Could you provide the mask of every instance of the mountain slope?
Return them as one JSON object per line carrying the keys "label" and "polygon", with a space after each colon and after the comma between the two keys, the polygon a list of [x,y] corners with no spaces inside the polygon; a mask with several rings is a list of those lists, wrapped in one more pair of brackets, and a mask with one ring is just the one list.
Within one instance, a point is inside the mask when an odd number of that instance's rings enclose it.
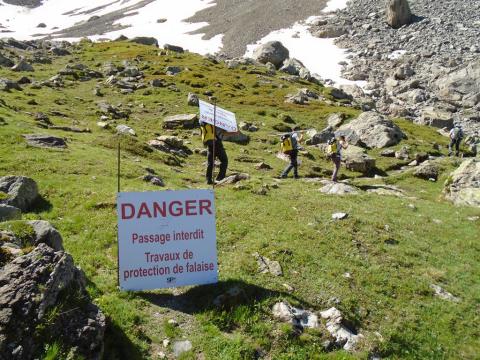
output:
{"label": "mountain slope", "polygon": [[[98,43],[83,42],[68,49],[72,55],[52,57],[52,64],[34,64],[35,72],[26,75],[37,82],[46,81],[68,67],[74,71],[62,76],[63,86],[23,85],[23,91],[1,92],[0,115],[5,125],[0,126],[0,174],[22,174],[36,179],[46,203],[24,218],[50,220],[63,235],[65,248],[88,275],[90,295],[108,317],[105,359],[161,358],[160,353],[172,354],[172,342],[187,337],[194,346],[182,358],[229,359],[265,359],[360,358],[377,355],[383,358],[475,358],[478,353],[479,253],[478,235],[480,223],[468,219],[479,215],[478,209],[453,206],[442,198],[443,182],[458,164],[456,159],[440,159],[441,174],[437,183],[414,178],[410,171],[396,171],[407,161],[380,157],[380,150],[368,150],[368,154],[377,158],[377,172],[390,176],[378,179],[342,169],[342,178],[364,190],[374,185],[395,185],[405,193],[405,197],[385,196],[365,191],[353,196],[324,195],[318,178],[328,177],[332,168],[319,147],[309,147],[301,157],[301,180],[274,180],[286,163],[276,157],[278,125],[289,126],[288,114],[299,128],[324,128],[328,114],[342,112],[350,119],[361,112],[350,105],[333,100],[330,89],[276,74],[268,76],[266,67],[250,65],[229,70],[225,64],[190,53],[178,54],[127,42]],[[136,130],[137,137],[122,137],[122,191],[148,191],[160,189],[141,179],[150,167],[166,182],[166,189],[204,188],[204,156],[195,153],[185,158],[157,151],[145,144],[159,135],[174,135],[184,140],[188,149],[202,148],[198,130],[163,130],[164,116],[197,112],[198,108],[187,105],[187,93],[214,94],[221,106],[235,112],[239,120],[254,123],[260,131],[251,133],[249,145],[225,144],[230,158],[230,172],[247,172],[252,178],[238,185],[216,189],[220,284],[213,286],[121,294],[116,288],[116,216],[115,212],[117,124],[126,124]],[[342,312],[350,327],[365,336],[354,353],[335,348],[325,327],[300,333],[272,316],[272,305],[283,300],[302,308],[319,311],[335,306]],[[391,149],[399,150],[407,144],[413,153],[446,154],[446,140],[435,131],[400,119],[395,121],[409,137]],[[163,87],[147,87],[128,94],[106,83],[105,62],[125,67],[124,60],[144,73],[143,84],[159,78]],[[67,138],[68,149],[61,151],[27,147],[23,134],[44,133]],[[128,119],[111,120],[111,131],[97,127],[103,101],[129,114]],[[325,98],[303,105],[285,103],[285,95],[306,87]],[[283,269],[283,277],[260,273],[253,252],[279,262]],[[42,128],[34,116],[41,111],[57,126],[91,128],[90,134]],[[237,286],[243,295],[221,308],[213,304],[218,295]],[[462,299],[457,304],[434,296],[431,284],[435,283]],[[0,78],[18,79],[21,75],[0,67]],[[31,54],[10,47],[1,51],[11,57]],[[331,214],[342,210],[350,215],[345,221],[332,221]],[[275,170],[258,171],[253,166],[263,160]],[[173,77],[166,74],[166,66],[179,67],[182,71]],[[85,78],[86,68],[102,73],[101,78]],[[432,147],[434,142],[441,146],[440,153]],[[167,322],[174,318],[179,326]],[[162,345],[167,337],[171,345]]]}

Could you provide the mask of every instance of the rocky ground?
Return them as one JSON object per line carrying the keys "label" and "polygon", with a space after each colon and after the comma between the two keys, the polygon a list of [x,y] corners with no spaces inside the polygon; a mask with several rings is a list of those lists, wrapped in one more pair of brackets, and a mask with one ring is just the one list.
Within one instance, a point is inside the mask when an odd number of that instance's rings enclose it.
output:
{"label": "rocky ground", "polygon": [[461,120],[468,133],[480,129],[480,42],[480,3],[476,1],[455,0],[449,1],[442,0],[434,1],[425,0],[409,1],[413,15],[411,24],[397,29],[391,28],[386,22],[384,2],[378,1],[357,0],[348,2],[348,7],[344,10],[336,12],[335,17],[321,18],[311,30],[317,37],[336,37],[336,42],[339,46],[350,50],[351,63],[344,66],[343,75],[349,80],[364,80],[368,82],[364,89],[366,94],[358,88],[349,90],[355,92],[356,97],[367,97],[375,100],[377,109],[384,113],[398,117],[407,117],[418,123],[441,127],[451,127],[455,120]]}
{"label": "rocky ground", "polygon": [[[353,358],[419,358],[444,357],[473,359],[478,351],[476,309],[478,266],[478,222],[480,162],[466,146],[461,149],[467,159],[447,158],[447,139],[431,128],[362,109],[368,105],[338,89],[326,87],[277,43],[264,45],[255,52],[256,59],[220,60],[213,56],[203,57],[172,47],[161,49],[149,38],[101,43],[0,40],[0,175],[24,174],[0,178],[0,244],[4,250],[0,273],[0,296],[9,296],[0,312],[0,355],[21,357],[53,348],[57,339],[62,339],[61,353],[78,350],[86,359],[101,355],[101,336],[105,330],[105,359],[144,359],[203,358],[207,359],[264,358],[310,359],[311,354],[340,357],[348,350]],[[225,109],[235,111],[241,133],[224,144],[230,159],[228,176],[216,189],[218,216],[218,249],[221,279],[218,285],[129,294],[117,291],[117,250],[115,201],[117,145],[121,138],[122,189],[140,191],[204,188],[205,152],[198,127],[198,102],[214,95]],[[302,180],[274,179],[286,165],[278,155],[278,132],[292,131],[293,126],[304,130],[306,141],[300,155]],[[344,154],[340,183],[330,182],[332,164],[325,154],[325,142],[337,131],[344,133],[352,144]],[[95,306],[85,294],[84,279],[63,246],[88,276],[87,290]],[[26,327],[39,329],[32,343],[22,332]],[[17,221],[22,218],[50,220],[63,236],[45,222]],[[15,304],[27,304],[32,310],[22,317]],[[74,287],[73,298],[55,290]],[[12,330],[12,324],[22,322],[29,324]],[[12,292],[23,296],[12,299]],[[469,319],[454,323],[450,319]]]}

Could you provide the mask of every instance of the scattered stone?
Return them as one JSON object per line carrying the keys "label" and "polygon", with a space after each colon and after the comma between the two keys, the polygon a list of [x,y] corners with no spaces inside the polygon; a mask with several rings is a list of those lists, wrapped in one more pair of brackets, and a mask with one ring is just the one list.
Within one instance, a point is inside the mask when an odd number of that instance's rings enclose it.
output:
{"label": "scattered stone", "polygon": [[17,90],[22,91],[22,89],[18,83],[18,82],[13,81],[8,79],[2,78],[0,78],[0,90],[3,91],[9,91],[13,89]]}
{"label": "scattered stone", "polygon": [[182,72],[182,69],[180,67],[176,66],[167,66],[165,69],[166,74],[172,76],[174,76]]}
{"label": "scattered stone", "polygon": [[21,219],[22,215],[22,214],[21,210],[16,207],[8,205],[2,204],[0,204],[0,222],[4,221],[17,220]]}
{"label": "scattered stone", "polygon": [[250,141],[250,136],[241,132],[239,132],[232,135],[229,134],[229,135],[224,138],[224,141],[229,142],[235,143],[241,145],[247,145]]}
{"label": "scattered stone", "polygon": [[0,199],[0,204],[3,204],[15,207],[19,209],[23,212],[29,211],[32,205],[39,195],[38,191],[38,187],[35,181],[31,178],[20,176],[6,176],[1,178],[0,179],[0,192],[7,194],[6,199]]}
{"label": "scattered stone", "polygon": [[288,49],[284,47],[282,43],[278,41],[271,41],[256,48],[253,54],[253,58],[257,61],[264,64],[270,63],[274,65],[278,69],[281,67],[285,60],[289,58],[289,53]]}
{"label": "scattered stone", "polygon": [[33,66],[26,61],[25,59],[21,59],[18,63],[11,68],[12,71],[23,72],[33,72],[34,70]]}
{"label": "scattered stone", "polygon": [[67,145],[64,139],[57,137],[48,135],[36,134],[32,134],[30,135],[24,135],[28,145],[34,147],[45,148],[66,149]]}
{"label": "scattered stone", "polygon": [[366,188],[367,193],[372,193],[383,196],[393,196],[400,197],[402,198],[406,196],[403,190],[399,189],[399,188],[392,185],[371,185]]}
{"label": "scattered stone", "polygon": [[333,195],[352,195],[359,194],[359,189],[353,186],[344,183],[338,182],[325,181],[325,185],[319,190],[323,193]]}
{"label": "scattered stone", "polygon": [[395,157],[396,152],[394,151],[396,150],[389,149],[385,149],[387,150],[383,150],[380,154],[381,156],[386,157]]}
{"label": "scattered stone", "polygon": [[131,38],[130,42],[136,43],[144,45],[159,47],[157,39],[156,39],[152,37],[136,37],[132,39]]}
{"label": "scattered stone", "polygon": [[47,245],[56,251],[63,251],[63,240],[60,234],[49,222],[40,220],[33,220],[25,222],[32,227],[35,234],[35,238],[33,240],[34,245],[38,246],[39,244],[43,243]]}
{"label": "scattered stone", "polygon": [[295,291],[295,289],[290,285],[285,283],[281,285],[287,290],[287,292],[291,293]]}
{"label": "scattered stone", "polygon": [[165,186],[165,184],[163,180],[159,177],[151,174],[148,174],[142,177],[143,181],[148,182],[156,186],[163,187]]}
{"label": "scattered stone", "polygon": [[190,106],[199,106],[199,99],[197,95],[193,93],[189,93],[188,96],[187,100],[187,104]]}
{"label": "scattered stone", "polygon": [[358,335],[352,330],[347,327],[343,318],[341,312],[334,307],[333,307],[325,311],[320,312],[321,317],[327,320],[326,327],[327,329],[334,338],[337,346],[343,347],[344,350],[350,351],[354,350],[357,343],[363,336],[359,334]]}
{"label": "scattered stone", "polygon": [[450,175],[445,184],[444,192],[447,199],[448,199],[457,205],[465,205],[469,206],[480,207],[480,159],[476,158],[463,161],[461,165]]}
{"label": "scattered stone", "polygon": [[438,166],[434,164],[429,161],[427,161],[418,166],[414,173],[414,176],[422,179],[427,180],[434,179],[435,182],[438,178],[439,174],[439,170]]}
{"label": "scattered stone", "polygon": [[318,316],[311,312],[311,311],[300,309],[293,307],[286,302],[279,302],[274,305],[272,311],[273,317],[281,321],[285,322],[290,323],[296,328],[302,330],[306,328],[310,328],[314,329],[319,327]]}
{"label": "scattered stone", "polygon": [[329,127],[333,128],[337,128],[343,124],[343,123],[346,119],[346,114],[342,113],[333,113],[335,114],[330,114],[327,118],[327,122]]}
{"label": "scattered stone", "polygon": [[116,129],[117,133],[125,135],[136,136],[136,132],[130,127],[126,125],[122,124],[121,124],[116,127]]}
{"label": "scattered stone", "polygon": [[280,263],[277,261],[273,261],[257,253],[255,253],[252,255],[256,258],[260,273],[269,273],[275,276],[282,276],[283,272]]}
{"label": "scattered stone", "polygon": [[182,47],[169,44],[166,44],[162,47],[166,50],[167,50],[179,53],[183,53],[184,51],[184,49]]}
{"label": "scattered stone", "polygon": [[402,146],[400,150],[395,152],[395,158],[402,160],[408,160],[410,157],[410,150],[408,146]]}
{"label": "scattered stone", "polygon": [[248,174],[244,173],[238,173],[225,178],[217,183],[217,186],[221,186],[234,184],[240,181],[245,180],[249,180],[250,178],[250,176]]}
{"label": "scattered stone", "polygon": [[184,340],[180,341],[177,341],[173,343],[172,348],[175,359],[176,358],[180,357],[182,354],[192,350],[193,347],[190,341],[188,340]]}
{"label": "scattered stone", "polygon": [[438,285],[434,284],[431,284],[430,286],[434,291],[434,295],[441,298],[441,299],[453,302],[459,302],[462,300],[448,292]]}
{"label": "scattered stone", "polygon": [[[365,146],[369,148],[382,148],[395,145],[401,141],[405,136],[398,126],[395,125],[392,121],[377,113],[373,112],[364,112],[359,117],[348,124],[341,127],[338,132],[340,134],[345,133],[346,136],[350,143],[354,145]],[[358,138],[355,137],[348,134],[349,131],[354,133]]]}
{"label": "scattered stone", "polygon": [[255,165],[255,169],[260,170],[271,170],[272,168],[272,167],[264,162],[261,162]]}
{"label": "scattered stone", "polygon": [[335,220],[343,220],[347,218],[348,216],[348,214],[346,213],[338,212],[340,213],[336,213],[332,214],[332,219]]}
{"label": "scattered stone", "polygon": [[180,156],[181,157],[186,157],[192,154],[192,151],[184,144],[183,140],[177,137],[173,136],[160,136],[155,139],[148,142],[148,145],[160,151]]}
{"label": "scattered stone", "polygon": [[157,87],[157,88],[161,87],[165,87],[166,85],[165,81],[162,79],[152,79],[150,83],[152,87]]}
{"label": "scattered stone", "polygon": [[174,129],[179,128],[190,129],[195,128],[198,124],[198,118],[197,114],[181,114],[179,115],[169,116],[164,119],[164,123],[163,127],[166,129]]}
{"label": "scattered stone", "polygon": [[14,66],[14,62],[8,58],[1,54],[0,55],[0,66],[9,67],[10,67]]}

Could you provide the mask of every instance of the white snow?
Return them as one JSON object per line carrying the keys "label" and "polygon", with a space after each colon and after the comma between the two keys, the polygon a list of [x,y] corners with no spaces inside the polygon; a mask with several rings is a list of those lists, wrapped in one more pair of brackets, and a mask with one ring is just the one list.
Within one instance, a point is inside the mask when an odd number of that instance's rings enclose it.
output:
{"label": "white snow", "polygon": [[[312,16],[303,22],[295,23],[291,28],[275,31],[269,34],[256,43],[247,46],[246,57],[252,57],[254,50],[260,45],[270,41],[280,41],[285,47],[289,49],[290,56],[299,60],[313,73],[320,75],[324,79],[329,79],[333,81],[338,85],[346,85],[355,84],[360,86],[364,86],[366,82],[348,80],[341,77],[341,72],[342,66],[338,63],[343,62],[348,62],[346,50],[337,47],[334,43],[334,39],[327,39],[317,38],[312,35],[309,30],[309,25],[319,17]],[[331,0],[323,11],[328,12],[344,8],[347,4],[347,0]]]}
{"label": "white snow", "polygon": [[[223,35],[218,35],[208,40],[203,40],[201,34],[195,35],[187,34],[206,25],[205,23],[187,23],[182,20],[194,15],[198,11],[216,5],[208,0],[157,0],[137,10],[127,12],[138,14],[120,19],[117,23],[132,26],[120,31],[116,31],[89,37],[93,40],[104,38],[113,39],[122,34],[128,37],[141,36],[154,36],[161,45],[168,43],[182,46],[191,51],[203,54],[216,52],[221,48]],[[0,1],[0,24],[14,32],[1,34],[0,36],[10,36],[21,40],[34,39],[36,34],[47,34],[53,31],[52,28],[65,29],[81,21],[86,21],[93,16],[100,16],[113,11],[137,4],[141,0],[83,0],[76,2],[64,0],[45,0],[42,6],[32,9],[10,5]],[[108,4],[104,9],[94,11],[88,14],[80,14],[81,12],[99,7]],[[40,22],[46,23],[47,28],[36,28]],[[163,23],[156,23],[159,18],[168,20]],[[79,40],[74,38],[65,38],[65,40]],[[67,11],[73,13],[66,15]]]}

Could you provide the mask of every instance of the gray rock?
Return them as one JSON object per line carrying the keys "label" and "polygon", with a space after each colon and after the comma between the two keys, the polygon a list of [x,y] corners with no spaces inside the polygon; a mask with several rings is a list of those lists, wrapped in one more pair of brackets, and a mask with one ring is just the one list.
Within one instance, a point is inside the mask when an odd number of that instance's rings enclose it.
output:
{"label": "gray rock", "polygon": [[156,186],[163,187],[165,186],[164,180],[159,177],[152,174],[148,174],[142,177],[143,180],[152,184]]}
{"label": "gray rock", "polygon": [[56,251],[63,251],[63,240],[60,234],[49,222],[45,221],[38,220],[25,222],[30,225],[33,229],[35,233],[34,243],[36,246],[42,243],[47,245]]}
{"label": "gray rock", "polygon": [[323,193],[333,195],[353,195],[358,194],[360,193],[359,189],[353,186],[343,183],[326,181],[324,185],[320,190]]}
{"label": "gray rock", "polygon": [[344,350],[350,351],[354,350],[357,343],[364,336],[357,334],[346,326],[342,315],[340,311],[333,307],[325,311],[320,312],[321,317],[327,320],[326,327],[329,332],[335,340],[336,345],[343,347]]}
{"label": "gray rock", "polygon": [[31,135],[24,135],[23,137],[27,140],[27,144],[34,147],[45,148],[64,149],[68,146],[64,139],[55,136],[47,135],[41,135],[33,134]]}
{"label": "gray rock", "polygon": [[301,70],[305,67],[302,62],[294,58],[290,58],[284,61],[282,66],[279,70],[283,72],[287,73],[291,75],[299,75]]}
{"label": "gray rock", "polygon": [[335,134],[332,127],[328,127],[317,133],[316,133],[309,139],[306,142],[307,145],[313,145],[324,144],[326,143],[335,136]]}
{"label": "gray rock", "polygon": [[130,127],[126,125],[122,124],[121,124],[116,127],[116,129],[117,133],[125,135],[134,136],[136,136],[136,132]]}
{"label": "gray rock", "polygon": [[180,357],[183,353],[190,351],[193,347],[190,341],[188,340],[184,340],[180,341],[177,341],[173,343],[172,348],[175,359],[176,358]]}
{"label": "gray rock", "polygon": [[239,132],[232,135],[225,136],[224,141],[228,142],[237,143],[235,144],[245,145],[249,143],[250,141],[250,136],[241,132]]}
{"label": "gray rock", "polygon": [[445,184],[444,192],[447,199],[448,199],[457,205],[462,205],[480,207],[480,159],[476,158],[466,160],[450,175]]}
{"label": "gray rock", "polygon": [[1,54],[0,55],[0,66],[6,67],[10,67],[14,66],[14,62],[8,58]]}
{"label": "gray rock", "polygon": [[[101,359],[103,352],[103,339],[106,325],[104,316],[98,308],[92,304],[85,289],[86,281],[83,273],[74,265],[72,257],[62,251],[57,252],[45,244],[39,244],[34,250],[25,255],[17,257],[0,270],[0,281],[3,285],[0,289],[0,312],[2,320],[0,326],[0,359],[32,359],[37,352],[43,349],[44,344],[34,340],[32,330],[44,326],[48,336],[61,342],[64,347],[70,348],[74,358],[79,357],[95,360]],[[47,321],[46,316],[51,310],[62,306],[70,310],[59,313],[52,319],[54,323]],[[61,304],[65,301],[77,301],[83,299],[74,307],[70,304]]]}
{"label": "gray rock", "polygon": [[2,78],[0,78],[0,91],[9,91],[13,89],[21,91],[22,89],[18,83],[18,82],[13,81],[8,79]]}
{"label": "gray rock", "polygon": [[279,262],[278,261],[274,261],[257,253],[254,253],[253,255],[257,261],[259,268],[260,273],[269,273],[275,276],[282,276],[283,274],[282,268]]}
{"label": "gray rock", "polygon": [[213,301],[214,305],[219,308],[230,309],[233,307],[238,306],[245,302],[249,298],[245,292],[242,288],[238,286],[234,286],[226,291],[226,292],[216,297]]}
{"label": "gray rock", "polygon": [[157,39],[156,39],[152,37],[136,37],[132,39],[131,38],[130,42],[146,45],[158,47],[159,46],[158,43]]}
{"label": "gray rock", "polygon": [[347,213],[339,212],[340,213],[336,213],[332,214],[332,219],[335,220],[343,220],[347,218],[348,216],[348,214]]}
{"label": "gray rock", "polygon": [[187,100],[187,104],[190,106],[199,106],[199,99],[197,95],[193,93],[189,93],[188,96]]}
{"label": "gray rock", "polygon": [[165,69],[166,74],[169,75],[173,76],[178,74],[183,71],[182,70],[180,67],[176,66],[167,66]]}
{"label": "gray rock", "polygon": [[422,179],[427,180],[433,179],[436,181],[438,178],[439,174],[439,170],[438,166],[428,161],[426,161],[418,166],[414,172],[414,176]]}
{"label": "gray rock", "polygon": [[166,50],[167,50],[179,53],[183,53],[184,51],[184,49],[182,47],[169,44],[166,44],[162,47]]}
{"label": "gray rock", "polygon": [[453,127],[454,119],[453,114],[440,108],[432,107],[425,107],[421,112],[421,117],[417,118],[415,122],[422,125],[426,125],[442,129],[443,128],[447,128],[449,129]]}
{"label": "gray rock", "polygon": [[372,157],[362,152],[349,150],[347,147],[347,151],[344,151],[342,155],[345,162],[345,167],[349,170],[357,172],[360,172],[365,174],[370,172],[375,168],[376,164],[376,160]]}
{"label": "gray rock", "polygon": [[217,183],[217,186],[221,186],[234,184],[240,181],[250,179],[250,177],[248,174],[244,173],[240,173],[236,174],[229,176]]}
{"label": "gray rock", "polygon": [[148,142],[148,145],[160,151],[168,153],[177,155],[183,157],[187,157],[193,153],[188,147],[184,145],[183,140],[180,139],[174,136],[160,136],[155,139]]}
{"label": "gray rock", "polygon": [[35,181],[31,178],[20,176],[7,176],[0,178],[0,191],[8,195],[7,199],[0,200],[0,203],[16,207],[25,212],[29,211],[31,206],[38,196],[38,187]]}
{"label": "gray rock", "polygon": [[408,160],[410,157],[410,148],[407,146],[402,146],[401,149],[395,152],[395,158],[402,160]]}
{"label": "gray rock", "polygon": [[288,49],[284,47],[282,43],[278,41],[271,41],[256,48],[252,57],[257,61],[264,64],[268,63],[272,63],[277,69],[281,67],[284,61],[289,58],[289,53]]}
{"label": "gray rock", "polygon": [[10,69],[13,71],[22,72],[33,72],[34,70],[33,66],[23,59],[22,59]]}
{"label": "gray rock", "polygon": [[407,25],[411,22],[412,16],[409,5],[407,0],[387,0],[386,7],[386,20],[388,24],[392,27],[396,29],[402,27],[403,25]]}
{"label": "gray rock", "polygon": [[461,299],[453,295],[438,285],[434,284],[429,285],[434,292],[434,295],[441,298],[441,299],[453,302],[459,302],[462,300]]}
{"label": "gray rock", "polygon": [[169,116],[164,119],[163,127],[166,129],[174,129],[179,128],[190,129],[194,128],[199,125],[198,122],[198,118],[197,114],[178,114],[180,115]]}
{"label": "gray rock", "polygon": [[284,322],[291,323],[293,326],[302,330],[306,328],[310,328],[314,329],[319,328],[318,316],[312,312],[307,310],[296,308],[292,306],[286,302],[279,302],[273,305],[272,312],[273,317],[279,320]]}
{"label": "gray rock", "polygon": [[313,35],[319,38],[335,38],[344,35],[347,31],[345,27],[344,26],[336,25],[330,25],[326,25],[321,27],[319,30],[315,31]]}
{"label": "gray rock", "polygon": [[[435,83],[438,88],[438,93],[440,100],[442,100],[459,105],[465,105],[468,107],[473,107],[479,103],[480,103],[480,60],[477,60],[460,69],[442,77],[435,82]],[[471,103],[462,101],[469,98],[470,98]]]}
{"label": "gray rock", "polygon": [[4,204],[0,204],[0,222],[4,221],[17,220],[21,219],[22,215],[22,214],[21,210],[16,207]]}
{"label": "gray rock", "polygon": [[373,112],[363,112],[358,118],[343,126],[338,130],[343,131],[353,131],[358,137],[358,141],[352,138],[348,140],[354,145],[364,145],[370,148],[382,148],[394,145],[400,142],[405,136],[398,126],[395,125],[392,121],[377,113]]}

